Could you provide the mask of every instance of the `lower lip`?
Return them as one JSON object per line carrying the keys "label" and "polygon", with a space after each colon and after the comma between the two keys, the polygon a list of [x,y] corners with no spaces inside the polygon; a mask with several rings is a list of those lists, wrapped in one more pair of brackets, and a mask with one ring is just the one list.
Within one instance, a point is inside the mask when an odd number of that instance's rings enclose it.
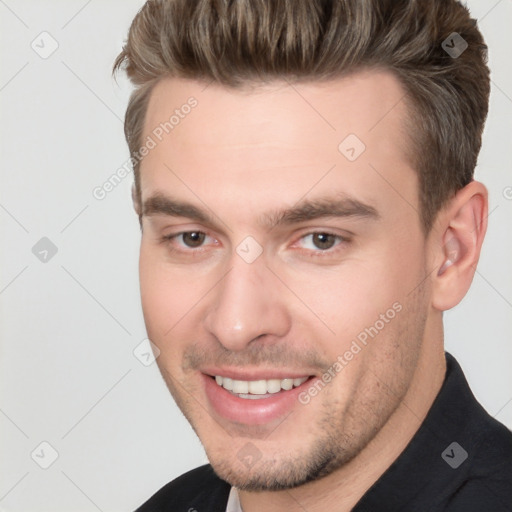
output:
{"label": "lower lip", "polygon": [[243,399],[219,386],[213,378],[207,375],[202,374],[205,384],[205,389],[207,397],[214,410],[217,414],[225,419],[235,422],[253,425],[262,425],[287,415],[298,405],[298,396],[305,388],[310,386],[313,379],[312,377],[299,386],[288,391],[283,391],[273,394],[269,397],[257,399]]}

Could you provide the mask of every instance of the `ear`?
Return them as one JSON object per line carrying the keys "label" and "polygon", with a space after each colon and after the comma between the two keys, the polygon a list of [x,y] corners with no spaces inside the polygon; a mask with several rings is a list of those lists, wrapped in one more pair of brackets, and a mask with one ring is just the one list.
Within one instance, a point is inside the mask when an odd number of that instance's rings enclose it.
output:
{"label": "ear", "polygon": [[487,227],[488,205],[488,193],[486,187],[480,182],[472,181],[455,195],[439,214],[432,234],[431,245],[435,261],[435,270],[433,274],[432,304],[437,310],[444,311],[452,308],[460,302],[466,294],[473,279]]}

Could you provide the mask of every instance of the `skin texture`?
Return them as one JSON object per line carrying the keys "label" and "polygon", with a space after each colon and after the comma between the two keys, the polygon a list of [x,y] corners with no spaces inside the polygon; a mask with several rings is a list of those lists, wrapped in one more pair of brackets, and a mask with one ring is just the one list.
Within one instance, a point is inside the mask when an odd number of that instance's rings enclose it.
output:
{"label": "skin texture", "polygon": [[[420,226],[417,176],[407,157],[406,108],[400,83],[387,71],[366,71],[326,83],[290,85],[282,81],[243,91],[176,78],[163,80],[154,88],[147,111],[144,138],[193,95],[198,105],[144,157],[141,167],[142,206],[135,202],[137,212],[155,194],[164,194],[206,210],[214,218],[212,223],[154,213],[143,215],[140,257],[141,296],[148,336],[161,352],[157,362],[172,395],[198,435],[217,474],[240,489],[243,511],[304,510],[349,510],[401,452],[422,422],[442,383],[445,372],[443,348],[442,311],[458,304],[470,286],[486,227],[487,197],[485,187],[475,181],[457,193],[439,214],[428,237]],[[359,334],[377,322],[394,305],[399,310],[306,405],[297,401],[288,413],[263,424],[230,421],[217,414],[205,393],[203,372],[206,367],[277,371],[320,377],[349,349]],[[372,207],[377,216],[326,217],[270,228],[260,224],[262,214],[290,207],[302,200],[328,197],[356,200]],[[337,147],[350,134],[356,134],[367,148],[355,161],[348,160]],[[264,252],[249,264],[235,250],[250,235]],[[249,467],[239,458],[249,443],[259,459]],[[311,232],[333,233],[332,246],[326,250]],[[161,238],[186,231],[206,233],[197,246],[191,237]]]}

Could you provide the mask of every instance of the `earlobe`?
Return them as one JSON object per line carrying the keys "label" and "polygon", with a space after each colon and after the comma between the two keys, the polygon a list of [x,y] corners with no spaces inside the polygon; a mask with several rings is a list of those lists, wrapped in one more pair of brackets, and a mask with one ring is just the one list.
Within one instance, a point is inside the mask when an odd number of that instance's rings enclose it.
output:
{"label": "earlobe", "polygon": [[437,232],[437,259],[439,267],[433,279],[433,287],[432,304],[437,310],[444,311],[450,309],[459,303],[468,291],[474,276],[487,226],[487,190],[483,184],[473,181],[458,192],[440,214]]}

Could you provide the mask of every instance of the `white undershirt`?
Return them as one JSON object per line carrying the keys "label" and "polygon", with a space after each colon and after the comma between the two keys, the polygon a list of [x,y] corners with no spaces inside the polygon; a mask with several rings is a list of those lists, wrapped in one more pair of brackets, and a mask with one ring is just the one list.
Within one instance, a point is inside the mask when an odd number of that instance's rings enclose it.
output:
{"label": "white undershirt", "polygon": [[235,487],[231,487],[226,509],[226,512],[243,512],[240,503],[238,493]]}

